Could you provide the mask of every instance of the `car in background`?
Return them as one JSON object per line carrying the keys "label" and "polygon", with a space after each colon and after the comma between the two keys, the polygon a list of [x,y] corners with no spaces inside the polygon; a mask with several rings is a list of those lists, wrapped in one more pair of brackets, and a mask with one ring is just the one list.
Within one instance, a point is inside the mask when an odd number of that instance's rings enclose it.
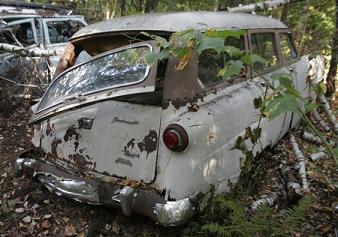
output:
{"label": "car in background", "polygon": [[[144,215],[163,225],[179,225],[189,220],[198,206],[195,198],[196,193],[206,193],[212,184],[217,192],[229,191],[229,182],[235,182],[241,171],[241,151],[231,149],[238,137],[244,135],[247,127],[256,128],[259,123],[262,131],[259,143],[253,150],[255,154],[274,144],[292,127],[296,126],[300,118],[288,112],[270,121],[265,118],[260,119],[260,113],[255,108],[253,102],[255,98],[263,96],[268,84],[258,75],[263,75],[269,79],[274,73],[286,73],[293,77],[296,89],[305,97],[308,92],[306,81],[308,64],[297,52],[292,42],[289,29],[281,22],[275,19],[254,15],[224,12],[201,12],[161,13],[118,18],[93,24],[82,29],[72,36],[57,67],[55,78],[39,102],[32,107],[33,114],[29,123],[33,127],[32,149],[22,154],[17,158],[14,166],[18,174],[31,173],[50,190],[60,195],[80,201],[122,209],[125,215],[136,213]],[[158,35],[168,39],[173,33],[194,29],[203,31],[209,29],[244,30],[245,34],[240,38],[227,38],[225,44],[256,53],[265,59],[266,63],[253,64],[255,71],[250,67],[245,68],[245,72],[229,80],[221,79],[217,76],[225,61],[231,59],[229,55],[206,51],[191,58],[183,70],[177,70],[178,58],[173,57],[147,65],[142,59],[149,52],[161,52],[159,46],[142,32]]]}
{"label": "car in background", "polygon": [[[15,1],[0,1],[0,44],[6,44],[20,47],[28,49],[36,49],[56,51],[60,56],[69,38],[78,30],[87,25],[82,15],[71,15],[72,11],[66,8],[43,4],[30,3]],[[10,77],[10,79],[14,79],[18,77],[23,73],[21,70],[17,71],[19,65],[26,65],[30,63],[30,58],[16,57],[14,53],[0,52],[0,75]],[[58,55],[52,55],[45,59],[36,59],[42,71],[48,69],[52,74],[60,58]]]}

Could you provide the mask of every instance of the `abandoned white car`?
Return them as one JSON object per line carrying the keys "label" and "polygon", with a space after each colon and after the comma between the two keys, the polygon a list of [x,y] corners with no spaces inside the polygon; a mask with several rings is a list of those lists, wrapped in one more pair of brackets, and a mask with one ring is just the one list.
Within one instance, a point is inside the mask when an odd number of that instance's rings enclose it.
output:
{"label": "abandoned white car", "polygon": [[[245,128],[258,126],[259,111],[254,109],[253,100],[264,93],[266,85],[250,68],[241,76],[230,81],[214,80],[226,57],[216,54],[203,54],[189,61],[183,70],[176,70],[178,59],[172,57],[149,66],[137,58],[131,61],[126,59],[128,50],[133,50],[140,58],[149,51],[159,52],[159,48],[140,31],[169,38],[172,33],[192,29],[244,29],[245,36],[225,43],[259,54],[267,61],[266,65],[256,64],[256,69],[267,77],[276,72],[288,73],[294,77],[296,88],[305,96],[307,92],[305,79],[307,67],[306,61],[300,58],[293,45],[288,28],[278,20],[254,15],[222,12],[182,12],[123,17],[87,26],[76,33],[71,39],[59,63],[56,77],[39,102],[32,107],[33,114],[30,123],[33,127],[32,142],[33,148],[16,158],[15,167],[18,174],[30,173],[49,189],[57,194],[80,201],[120,208],[125,215],[136,213],[146,216],[163,225],[180,225],[192,217],[198,204],[191,200],[197,192],[206,192],[212,184],[218,192],[228,191],[228,181],[235,181],[240,173],[240,150],[231,150],[237,137],[245,133]],[[291,112],[270,121],[263,119],[261,123],[262,131],[260,146],[254,149],[258,152],[268,145],[274,145],[289,128],[291,122],[293,127],[300,119],[291,119]]]}

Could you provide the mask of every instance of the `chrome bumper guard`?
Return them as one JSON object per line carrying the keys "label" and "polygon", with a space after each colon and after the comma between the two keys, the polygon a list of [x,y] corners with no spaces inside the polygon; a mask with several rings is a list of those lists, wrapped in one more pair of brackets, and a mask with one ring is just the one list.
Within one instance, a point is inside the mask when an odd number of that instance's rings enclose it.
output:
{"label": "chrome bumper guard", "polygon": [[177,226],[183,224],[192,218],[196,209],[190,198],[186,198],[176,201],[165,201],[160,195],[153,191],[133,188],[129,186],[124,186],[101,182],[97,180],[87,180],[58,168],[48,163],[31,158],[24,158],[26,153],[22,153],[14,162],[14,170],[16,175],[29,174],[33,177],[35,177],[51,191],[59,195],[78,201],[92,204],[110,206],[121,209],[124,215],[129,216],[136,213],[149,217],[159,224],[167,226]]}

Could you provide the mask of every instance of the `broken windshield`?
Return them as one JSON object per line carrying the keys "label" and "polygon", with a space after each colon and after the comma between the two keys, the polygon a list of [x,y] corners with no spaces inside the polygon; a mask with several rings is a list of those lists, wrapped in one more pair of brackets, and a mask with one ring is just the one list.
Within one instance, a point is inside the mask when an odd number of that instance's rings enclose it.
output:
{"label": "broken windshield", "polygon": [[136,84],[142,81],[147,77],[149,70],[149,66],[144,61],[144,56],[151,50],[151,46],[147,45],[127,49],[117,52],[109,52],[97,57],[92,60],[72,68],[59,76],[51,85],[41,100],[38,110],[40,111],[63,102],[68,99],[75,97],[113,88]]}

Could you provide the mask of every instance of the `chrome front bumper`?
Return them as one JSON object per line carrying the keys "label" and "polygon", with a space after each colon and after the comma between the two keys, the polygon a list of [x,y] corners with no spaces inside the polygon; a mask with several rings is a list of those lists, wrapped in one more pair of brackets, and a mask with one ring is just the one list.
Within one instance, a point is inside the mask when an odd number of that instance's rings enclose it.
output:
{"label": "chrome front bumper", "polygon": [[51,164],[31,158],[25,158],[25,152],[14,161],[14,168],[16,175],[29,174],[36,178],[50,190],[58,195],[73,199],[77,201],[93,204],[110,206],[116,208],[120,208],[124,215],[129,216],[136,213],[146,216],[152,219],[157,223],[167,226],[176,226],[186,223],[194,214],[196,209],[190,198],[186,198],[176,201],[166,201],[157,193],[153,191],[133,188],[129,186],[123,186],[115,184],[101,182],[97,180],[88,180],[60,169]]}

